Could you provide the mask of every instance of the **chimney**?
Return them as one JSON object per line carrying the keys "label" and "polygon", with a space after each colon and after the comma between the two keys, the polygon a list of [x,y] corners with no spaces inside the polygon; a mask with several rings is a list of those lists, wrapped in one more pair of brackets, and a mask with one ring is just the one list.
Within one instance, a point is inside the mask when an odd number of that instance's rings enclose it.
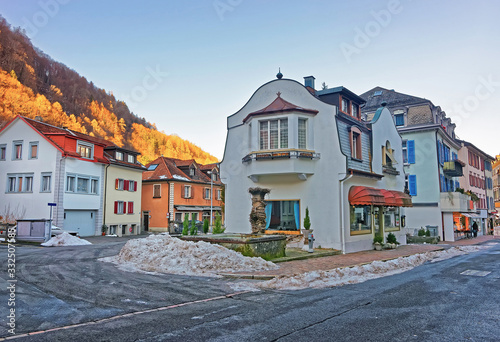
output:
{"label": "chimney", "polygon": [[37,115],[36,117],[35,115],[35,120],[41,122],[43,122],[43,118],[42,117]]}
{"label": "chimney", "polygon": [[304,83],[305,87],[308,87],[314,90],[315,90],[315,77],[313,76],[306,76],[308,77],[304,77]]}

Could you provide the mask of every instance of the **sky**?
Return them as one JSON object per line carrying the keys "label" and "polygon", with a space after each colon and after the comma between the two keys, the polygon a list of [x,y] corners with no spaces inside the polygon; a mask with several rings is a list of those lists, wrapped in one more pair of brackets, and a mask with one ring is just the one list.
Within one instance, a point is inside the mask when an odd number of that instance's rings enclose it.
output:
{"label": "sky", "polygon": [[500,127],[500,68],[498,64],[500,28],[500,1],[362,0],[345,1],[247,0],[138,1],[122,0],[0,0],[0,13],[12,26],[24,28],[33,44],[57,61],[61,62],[126,103],[135,114],[156,125],[159,130],[188,140],[220,159],[223,157],[227,129],[226,118],[238,111],[261,85],[274,79],[279,67],[285,78],[294,79],[302,83],[304,76],[314,75],[317,90],[324,81],[329,87],[344,86],[359,95],[377,86],[428,99],[441,107],[457,126],[456,133],[459,138],[470,142],[493,157],[500,152],[500,145],[496,140],[495,127]]}

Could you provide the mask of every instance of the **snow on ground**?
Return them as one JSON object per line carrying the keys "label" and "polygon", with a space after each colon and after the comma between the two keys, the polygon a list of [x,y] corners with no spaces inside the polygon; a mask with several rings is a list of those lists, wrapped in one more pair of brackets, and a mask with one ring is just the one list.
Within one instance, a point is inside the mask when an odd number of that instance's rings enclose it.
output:
{"label": "snow on ground", "polygon": [[386,261],[375,261],[368,264],[342,268],[337,268],[326,271],[313,271],[298,275],[286,276],[280,276],[268,281],[260,283],[255,283],[245,287],[238,285],[238,289],[251,289],[253,285],[261,288],[287,290],[296,290],[308,288],[319,288],[332,287],[363,282],[368,280],[400,273],[407,271],[428,261],[433,262],[444,260],[455,256],[474,252],[491,247],[491,245],[486,246],[468,246],[454,247],[447,250],[423,253]]}
{"label": "snow on ground", "polygon": [[63,233],[55,236],[46,242],[41,244],[41,245],[46,247],[61,246],[69,246],[84,245],[88,245],[92,244],[87,240],[81,239],[66,232],[63,232]]}
{"label": "snow on ground", "polygon": [[245,271],[258,271],[276,269],[276,265],[261,258],[255,257],[246,257],[239,253],[221,246],[201,241],[197,242],[185,241],[166,235],[152,235],[146,238],[129,240],[117,256],[99,259],[102,261],[115,263],[120,268],[127,271],[136,271],[157,272],[186,275],[217,276],[217,273]]}

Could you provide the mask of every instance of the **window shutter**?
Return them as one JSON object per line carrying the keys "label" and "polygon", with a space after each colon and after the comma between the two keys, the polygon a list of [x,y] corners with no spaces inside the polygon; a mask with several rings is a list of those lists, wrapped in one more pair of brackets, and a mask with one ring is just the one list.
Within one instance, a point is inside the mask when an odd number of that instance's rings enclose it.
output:
{"label": "window shutter", "polygon": [[412,196],[416,196],[417,194],[417,190],[416,175],[409,175],[409,179],[408,177],[409,183],[409,187],[410,195]]}
{"label": "window shutter", "polygon": [[185,189],[185,187],[187,186],[183,185],[181,187],[181,196],[182,198],[186,198]]}
{"label": "window shutter", "polygon": [[118,189],[119,187],[119,179],[116,179],[115,182],[115,189]]}
{"label": "window shutter", "polygon": [[124,201],[123,204],[123,214],[126,214],[127,212],[127,202]]}
{"label": "window shutter", "polygon": [[124,190],[129,190],[129,181],[128,180],[124,180]]}
{"label": "window shutter", "polygon": [[190,191],[189,198],[194,198],[194,189],[192,185],[190,188]]}
{"label": "window shutter", "polygon": [[459,181],[455,181],[455,189],[460,187]]}
{"label": "window shutter", "polygon": [[409,164],[415,164],[415,144],[414,140],[408,140],[407,143],[408,161]]}
{"label": "window shutter", "polygon": [[128,202],[128,213],[131,214],[133,213],[133,207],[134,203],[132,202]]}
{"label": "window shutter", "polygon": [[117,214],[118,212],[118,201],[115,201],[114,204],[114,213]]}
{"label": "window shutter", "polygon": [[134,184],[134,190],[132,191],[137,191],[137,181],[135,181]]}

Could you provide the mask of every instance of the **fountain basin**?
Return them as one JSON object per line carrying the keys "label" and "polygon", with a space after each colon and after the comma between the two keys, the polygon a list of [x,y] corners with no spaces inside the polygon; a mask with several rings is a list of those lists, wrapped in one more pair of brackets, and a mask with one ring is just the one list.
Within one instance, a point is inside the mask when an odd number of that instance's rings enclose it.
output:
{"label": "fountain basin", "polygon": [[269,260],[286,256],[285,254],[286,242],[286,235],[270,235],[248,234],[229,234],[204,235],[196,236],[181,236],[180,239],[187,241],[203,241],[217,244],[241,253],[242,255],[252,257],[260,257],[266,260]]}

